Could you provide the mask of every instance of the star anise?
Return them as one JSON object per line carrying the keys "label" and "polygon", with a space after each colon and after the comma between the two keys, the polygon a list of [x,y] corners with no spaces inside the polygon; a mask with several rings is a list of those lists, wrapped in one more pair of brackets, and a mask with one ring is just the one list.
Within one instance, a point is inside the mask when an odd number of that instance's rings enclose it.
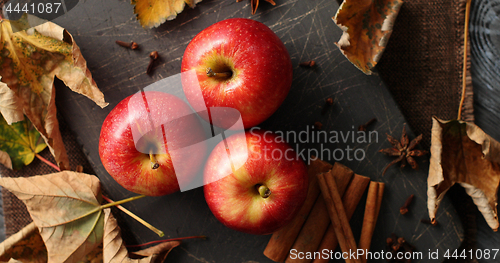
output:
{"label": "star anise", "polygon": [[[256,12],[259,4],[259,0],[249,0],[251,1],[250,5],[251,4],[252,15],[254,15]],[[265,1],[270,3],[274,6],[277,4],[272,0],[265,0]],[[240,2],[243,0],[236,0],[236,2]]]}
{"label": "star anise", "polygon": [[419,157],[425,155],[429,151],[413,149],[418,145],[422,139],[422,133],[410,142],[408,137],[404,126],[402,131],[401,140],[399,141],[387,133],[387,140],[392,144],[392,148],[383,149],[379,151],[389,156],[393,156],[398,157],[387,165],[383,172],[383,176],[389,167],[401,161],[401,168],[405,167],[408,162],[414,170],[418,169],[418,165],[414,157]]}

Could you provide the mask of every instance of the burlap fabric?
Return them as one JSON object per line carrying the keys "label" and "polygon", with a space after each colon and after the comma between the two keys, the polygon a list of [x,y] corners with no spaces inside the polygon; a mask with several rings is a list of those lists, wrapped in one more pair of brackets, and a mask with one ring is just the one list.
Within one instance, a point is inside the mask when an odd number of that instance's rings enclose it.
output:
{"label": "burlap fabric", "polygon": [[[422,146],[426,148],[430,147],[430,134],[433,115],[443,119],[456,119],[461,95],[465,14],[465,0],[413,0],[404,2],[397,18],[389,43],[377,67],[378,72],[391,91],[415,134],[423,134]],[[462,115],[464,120],[473,121],[473,99],[471,79],[469,72],[468,77],[468,87]],[[470,68],[470,58],[468,63]]]}
{"label": "burlap fabric", "polygon": [[[465,13],[465,0],[412,0],[404,3],[395,24],[394,30],[386,50],[377,68],[380,75],[384,80],[394,96],[414,132],[424,135],[423,147],[428,148],[430,140],[431,120],[432,114],[444,119],[456,118],[459,105],[461,91],[463,40]],[[3,189],[2,193],[4,205],[6,236],[10,236],[31,221],[24,205],[15,197]],[[91,173],[93,172],[76,140],[62,120],[60,128],[73,169],[78,164],[84,166],[84,172]],[[9,171],[1,166],[0,170],[1,175],[15,177],[49,173],[55,170],[36,159],[32,164],[17,172]],[[474,236],[475,218],[462,207],[457,206],[459,213],[463,215],[463,221],[466,231],[466,237],[465,247],[470,247],[474,245]],[[473,121],[472,98],[472,88],[469,82],[463,116],[466,120]],[[43,156],[53,161],[48,151],[44,151]]]}

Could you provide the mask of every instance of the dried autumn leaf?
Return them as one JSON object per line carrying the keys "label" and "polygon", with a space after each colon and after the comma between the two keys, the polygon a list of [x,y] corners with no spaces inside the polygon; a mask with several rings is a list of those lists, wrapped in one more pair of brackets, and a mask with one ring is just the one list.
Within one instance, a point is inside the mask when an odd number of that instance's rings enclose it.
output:
{"label": "dried autumn leaf", "polygon": [[[48,22],[34,27],[30,27],[29,21],[35,21],[25,14],[21,19],[16,21],[2,20],[0,24],[0,69],[1,83],[0,101],[10,101],[10,107],[1,110],[2,115],[9,121],[19,120],[21,114],[25,114],[41,134],[55,158],[58,165],[63,169],[69,169],[69,161],[62,140],[56,115],[54,77],[60,78],[70,89],[91,99],[102,108],[107,105],[102,94],[93,79],[79,48],[69,33],[54,23]],[[16,94],[4,92],[5,85]],[[22,105],[22,109],[17,105]]]}
{"label": "dried autumn leaf", "polygon": [[64,171],[52,174],[22,178],[14,178],[0,177],[0,185],[10,191],[26,204],[28,211],[39,230],[47,249],[49,262],[75,262],[81,259],[90,252],[102,242],[104,223],[103,206],[100,205],[101,199],[100,184],[98,178],[92,175],[68,171]]}
{"label": "dried autumn leaf", "polygon": [[8,238],[0,244],[0,262],[6,262],[12,259],[25,263],[43,263],[47,262],[47,252],[45,246],[41,237],[34,223],[29,224],[18,232]]}
{"label": "dried autumn leaf", "polygon": [[146,28],[150,28],[157,27],[163,23],[167,20],[172,20],[176,18],[177,14],[183,11],[186,3],[189,7],[194,8],[196,4],[203,0],[131,0],[131,4],[134,5],[134,12],[141,25]]}
{"label": "dried autumn leaf", "polygon": [[[35,157],[35,155],[45,149],[46,145],[40,137],[40,133],[36,130],[28,119],[8,125],[6,121],[0,116],[0,150],[6,153],[11,161],[11,168],[20,169],[23,165],[27,165],[31,163]],[[5,156],[2,157],[2,153],[0,153],[0,163],[7,164],[2,161]]]}
{"label": "dried autumn leaf", "polygon": [[182,243],[179,241],[173,241],[161,243],[158,245],[136,252],[128,252],[121,237],[121,231],[115,219],[108,209],[104,210],[105,216],[104,234],[103,243],[104,248],[103,255],[103,263],[144,263],[163,262],[171,250]]}
{"label": "dried autumn leaf", "polygon": [[354,65],[366,74],[371,74],[373,69],[380,59],[390,37],[394,23],[403,1],[401,0],[344,0],[333,19],[336,24],[344,31],[337,45],[341,51],[349,60]]}
{"label": "dried autumn leaf", "polygon": [[8,153],[0,150],[0,164],[1,164],[10,169],[13,169],[12,165],[12,161]]}
{"label": "dried autumn leaf", "polygon": [[[44,263],[48,262],[47,254],[47,250],[38,230],[35,224],[32,222],[15,234],[11,236],[0,244],[0,262],[12,262],[14,259],[16,262],[31,263]],[[103,249],[101,244],[88,254],[81,260],[75,263],[102,263],[102,253]]]}
{"label": "dried autumn leaf", "polygon": [[431,220],[435,220],[437,210],[439,205],[448,189],[456,183],[462,185],[478,207],[491,228],[496,231],[499,226],[497,211],[497,194],[500,181],[500,143],[492,138],[474,124],[456,120],[444,121],[433,117],[431,155],[428,182],[428,209]]}
{"label": "dried autumn leaf", "polygon": [[4,82],[0,82],[0,112],[8,124],[11,125],[12,123],[24,120],[23,109],[20,101],[16,99],[15,92],[10,89]]}

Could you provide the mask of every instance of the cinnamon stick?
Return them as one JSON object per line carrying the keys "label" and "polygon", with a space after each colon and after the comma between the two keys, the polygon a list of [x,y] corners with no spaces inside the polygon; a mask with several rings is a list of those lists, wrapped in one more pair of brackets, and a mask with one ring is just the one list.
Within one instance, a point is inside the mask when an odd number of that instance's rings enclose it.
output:
{"label": "cinnamon stick", "polygon": [[[330,221],[324,198],[321,196],[319,196],[311,212],[304,225],[292,246],[290,251],[296,251],[296,253],[303,252],[314,252],[318,246],[321,239],[329,225]],[[311,261],[304,257],[292,257],[292,254],[289,254],[285,262],[288,263],[306,262]]]}
{"label": "cinnamon stick", "polygon": [[385,188],[385,184],[381,182],[379,182],[379,187],[377,205],[377,212],[376,217],[377,219],[381,208],[381,205]]}
{"label": "cinnamon stick", "polygon": [[[353,215],[362,197],[364,192],[368,186],[370,182],[370,178],[361,175],[355,174],[344,195],[342,199],[346,214],[349,220]],[[331,223],[322,239],[317,251],[321,252],[325,250],[330,251],[334,251],[338,245],[338,241]],[[316,263],[327,263],[331,260],[324,257],[318,257],[311,262]]]}
{"label": "cinnamon stick", "polygon": [[313,159],[308,167],[308,176],[309,180],[308,193],[305,201],[295,218],[288,224],[273,234],[269,242],[264,251],[264,255],[276,262],[284,262],[300,231],[320,193],[319,187],[317,179],[317,174],[329,171],[332,167],[332,165],[319,159]]}
{"label": "cinnamon stick", "polygon": [[[325,232],[330,224],[330,220],[324,199],[321,195],[316,201],[312,210],[303,227],[293,245],[291,249],[294,249],[298,252],[314,252],[318,247]],[[325,174],[325,176],[334,179],[338,186],[339,194],[343,195],[354,174],[351,169],[339,163],[335,163],[331,171]],[[300,258],[298,257],[292,258],[290,254],[286,261],[287,263],[310,262],[311,260],[304,257]]]}
{"label": "cinnamon stick", "polygon": [[384,189],[384,184],[377,182],[371,182],[369,187],[365,209],[361,234],[358,248],[365,250],[361,259],[362,263],[367,263],[366,252],[369,251],[373,234],[377,220],[381,204],[381,201]]}
{"label": "cinnamon stick", "polygon": [[[343,206],[340,194],[339,195],[337,184],[333,178],[324,176],[324,174],[318,174],[318,180],[321,191],[327,205],[328,212],[336,235],[340,245],[342,251],[349,253],[353,251],[357,251],[357,246],[353,236],[345,210]],[[356,263],[360,263],[360,259],[347,257],[345,260],[349,263],[352,262]]]}

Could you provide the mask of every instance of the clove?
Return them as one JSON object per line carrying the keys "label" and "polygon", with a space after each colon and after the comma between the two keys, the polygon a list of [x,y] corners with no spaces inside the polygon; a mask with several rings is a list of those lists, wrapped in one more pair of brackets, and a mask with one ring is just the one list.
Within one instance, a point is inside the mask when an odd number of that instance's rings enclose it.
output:
{"label": "clove", "polygon": [[378,120],[375,118],[370,119],[367,123],[366,121],[366,123],[361,125],[358,127],[358,131],[367,131],[368,126],[369,126]]}
{"label": "clove", "polygon": [[159,56],[157,51],[154,51],[149,54],[150,60],[150,61],[148,65],[146,73],[149,74],[151,71],[153,67],[154,63],[154,61],[158,59]]}
{"label": "clove", "polygon": [[135,42],[131,41],[133,42],[126,42],[118,40],[114,41],[119,45],[123,47],[129,48],[133,50],[138,49],[139,47],[139,45]]}
{"label": "clove", "polygon": [[393,232],[390,237],[386,239],[386,251],[392,255],[392,257],[385,259],[389,262],[411,262],[411,259],[397,259],[396,257],[396,253],[400,252],[404,253],[411,252],[415,251],[415,247],[408,243],[403,237],[399,237],[399,239]]}
{"label": "clove", "polygon": [[308,61],[300,63],[299,66],[308,68],[312,68],[316,66],[316,62],[313,60],[309,61]]}
{"label": "clove", "polygon": [[325,104],[322,110],[321,114],[324,115],[328,109],[332,106],[334,101],[333,100],[332,98],[328,98],[325,100]]}
{"label": "clove", "polygon": [[414,196],[413,194],[409,196],[402,207],[400,209],[400,214],[404,215],[404,214],[408,213],[410,204],[412,203]]}
{"label": "clove", "polygon": [[318,121],[314,123],[314,127],[318,130],[321,130],[323,125],[321,122]]}

